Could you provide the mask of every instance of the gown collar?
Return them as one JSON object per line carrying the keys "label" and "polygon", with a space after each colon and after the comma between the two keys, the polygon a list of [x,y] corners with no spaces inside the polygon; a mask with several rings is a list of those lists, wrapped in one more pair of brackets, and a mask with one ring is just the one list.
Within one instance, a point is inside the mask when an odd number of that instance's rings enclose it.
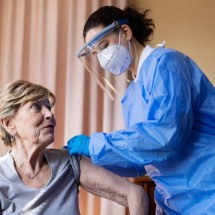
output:
{"label": "gown collar", "polygon": [[135,83],[138,79],[140,69],[142,65],[146,59],[155,49],[156,48],[153,48],[149,45],[147,45],[143,50],[138,64],[137,75],[135,79],[134,77],[134,81]]}
{"label": "gown collar", "polygon": [[135,78],[134,77],[134,81],[135,83],[138,79],[140,69],[142,65],[148,56],[157,48],[165,48],[166,41],[165,40],[161,43],[156,45],[156,48],[153,48],[149,45],[148,45],[143,49],[138,65],[137,74]]}

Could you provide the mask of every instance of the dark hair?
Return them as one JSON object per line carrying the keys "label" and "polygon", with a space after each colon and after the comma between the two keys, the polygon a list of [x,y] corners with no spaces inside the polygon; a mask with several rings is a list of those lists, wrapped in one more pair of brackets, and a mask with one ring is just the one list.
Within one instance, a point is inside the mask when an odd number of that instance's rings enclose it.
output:
{"label": "dark hair", "polygon": [[143,45],[145,45],[146,42],[150,41],[151,37],[153,34],[155,25],[154,24],[153,20],[149,18],[147,18],[149,10],[144,10],[140,12],[138,10],[131,7],[126,7],[123,11],[119,8],[112,6],[105,6],[100,8],[90,15],[88,19],[85,24],[83,31],[83,37],[85,38],[88,31],[93,28],[97,27],[101,25],[105,27],[117,20],[126,18],[130,21],[128,25],[131,29],[134,37],[137,41]]}

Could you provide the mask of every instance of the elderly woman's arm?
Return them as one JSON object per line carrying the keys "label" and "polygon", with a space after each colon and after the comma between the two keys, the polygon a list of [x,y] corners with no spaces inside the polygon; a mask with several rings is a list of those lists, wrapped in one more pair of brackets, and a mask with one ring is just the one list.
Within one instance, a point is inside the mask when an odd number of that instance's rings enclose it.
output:
{"label": "elderly woman's arm", "polygon": [[116,175],[106,170],[101,167],[93,165],[89,159],[83,156],[80,162],[80,184],[84,189],[93,194],[101,197],[109,199],[129,208],[131,215],[148,215],[148,199],[147,195],[141,186],[136,185],[123,178]]}

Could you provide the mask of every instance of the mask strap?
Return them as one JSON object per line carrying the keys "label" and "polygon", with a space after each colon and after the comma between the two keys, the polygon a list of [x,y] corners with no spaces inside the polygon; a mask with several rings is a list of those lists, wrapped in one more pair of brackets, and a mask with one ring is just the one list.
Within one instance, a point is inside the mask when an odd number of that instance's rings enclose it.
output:
{"label": "mask strap", "polygon": [[[121,42],[121,31],[123,30],[120,29],[119,35],[118,48],[121,44],[120,45]],[[131,46],[130,41],[128,41],[129,45],[128,46],[128,51],[130,55],[130,48]]]}

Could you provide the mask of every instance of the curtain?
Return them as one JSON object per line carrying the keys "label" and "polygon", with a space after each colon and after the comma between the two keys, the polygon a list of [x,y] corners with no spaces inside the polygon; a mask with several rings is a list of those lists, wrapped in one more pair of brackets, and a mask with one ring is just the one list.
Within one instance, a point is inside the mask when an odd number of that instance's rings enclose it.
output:
{"label": "curtain", "polygon": [[[101,90],[94,79],[84,70],[83,66],[76,56],[77,51],[84,42],[82,36],[82,30],[85,22],[89,15],[101,6],[108,5],[112,5],[117,6],[123,9],[127,4],[127,0],[46,0],[0,0],[0,87],[9,82],[20,79],[28,80],[43,85],[52,91],[57,96],[57,102],[54,111],[57,121],[55,141],[50,147],[59,148],[66,144],[67,140],[72,136],[83,133],[89,135],[93,132],[97,132],[101,131],[108,132],[124,127],[121,115],[120,101],[116,99],[114,102],[110,101],[106,94]],[[85,215],[105,215],[116,214],[121,215],[125,214],[125,208],[113,202],[93,196],[80,189],[80,205],[81,213]],[[1,141],[0,154],[1,156],[9,149],[4,147]]]}

